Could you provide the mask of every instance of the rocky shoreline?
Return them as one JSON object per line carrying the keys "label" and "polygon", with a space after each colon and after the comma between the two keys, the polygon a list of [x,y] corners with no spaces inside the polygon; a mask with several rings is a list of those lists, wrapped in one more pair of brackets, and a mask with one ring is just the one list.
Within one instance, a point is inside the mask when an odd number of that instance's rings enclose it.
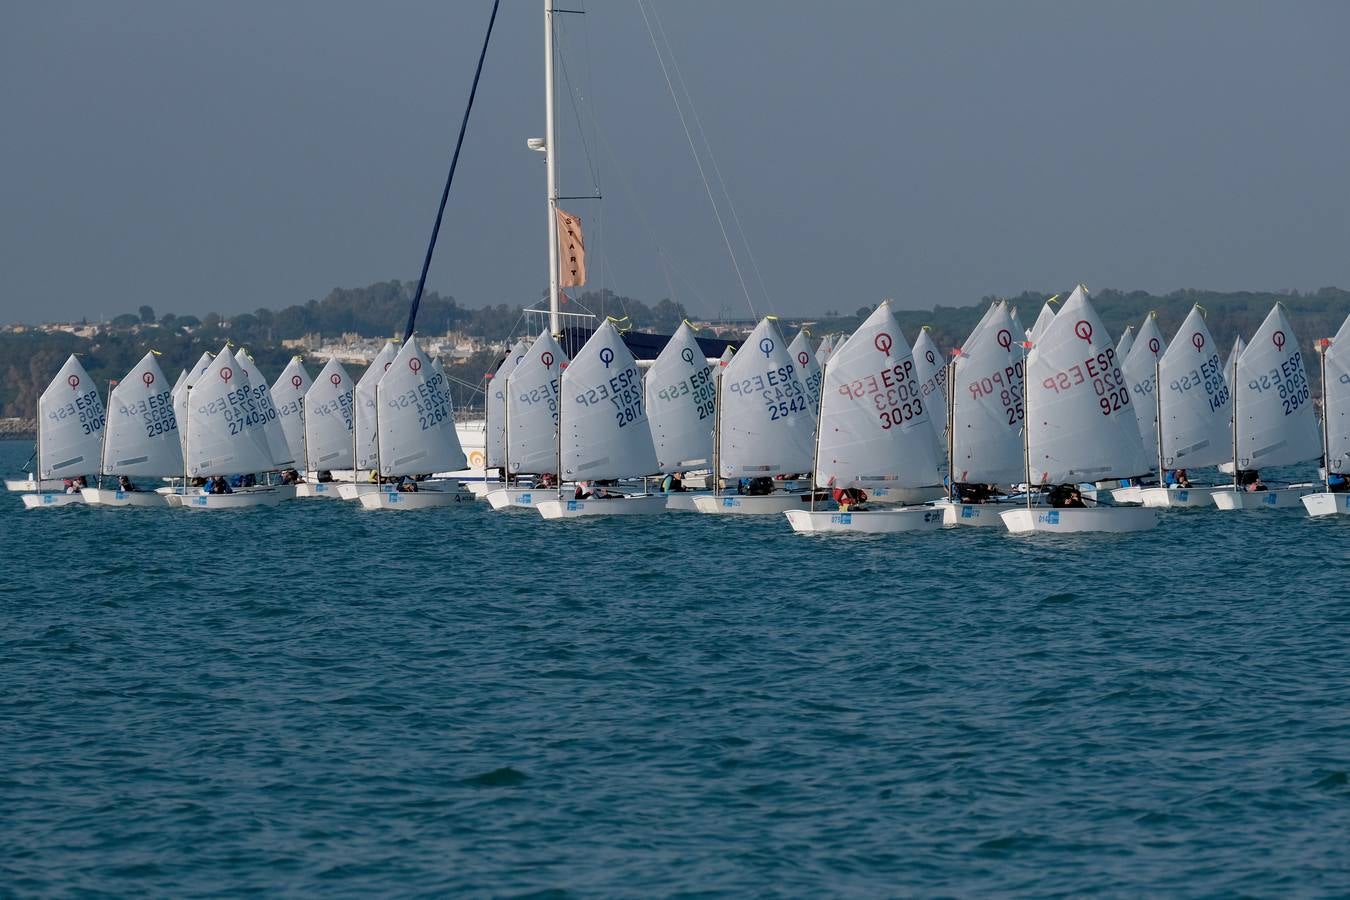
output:
{"label": "rocky shoreline", "polygon": [[0,420],[0,440],[7,440],[34,439],[36,435],[36,420],[20,418],[5,418]]}

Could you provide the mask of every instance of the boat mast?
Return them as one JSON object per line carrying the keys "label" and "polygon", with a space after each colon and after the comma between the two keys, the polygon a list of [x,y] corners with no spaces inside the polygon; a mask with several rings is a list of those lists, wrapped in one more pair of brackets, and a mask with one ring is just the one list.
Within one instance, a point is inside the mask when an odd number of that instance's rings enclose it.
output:
{"label": "boat mast", "polygon": [[[815,513],[817,490],[820,486],[818,482],[820,461],[819,451],[822,423],[820,415],[820,408],[818,406],[812,462],[810,508],[810,512]],[[825,382],[825,371],[829,362],[828,358],[821,367],[821,376],[820,387],[822,399]]]}
{"label": "boat mast", "polygon": [[1160,358],[1155,354],[1155,430],[1159,487],[1166,488],[1163,470],[1164,457],[1162,425],[1162,409],[1160,371]]}
{"label": "boat mast", "polygon": [[1238,440],[1238,397],[1240,392],[1237,385],[1237,374],[1239,365],[1238,354],[1234,358],[1231,389],[1233,403],[1232,422],[1233,474],[1233,489],[1235,493],[1240,492],[1239,481],[1238,456],[1239,449]]}
{"label": "boat mast", "polygon": [[1029,359],[1030,341],[1024,341],[1024,369],[1023,395],[1024,407],[1024,425],[1023,429],[1024,443],[1024,466],[1026,482],[1025,488],[1026,500],[1026,507],[1029,512],[1032,508],[1031,485],[1031,460],[1030,455],[1029,432],[1031,421],[1029,400],[1031,383],[1029,376]]}
{"label": "boat mast", "polygon": [[[715,497],[720,495],[721,478],[720,473],[720,450],[722,406],[721,388],[724,367],[720,359],[716,380],[715,403],[713,457],[712,464],[713,492]],[[812,472],[812,479],[814,484],[815,472]]]}
{"label": "boat mast", "polygon": [[556,136],[554,102],[553,22],[554,12],[554,0],[544,0],[545,14],[544,36],[545,40],[544,59],[546,133],[545,137],[547,190],[549,279],[549,332],[561,340],[562,335],[559,310],[559,256],[557,222],[557,199]]}
{"label": "boat mast", "polygon": [[954,502],[957,498],[957,492],[955,478],[955,456],[954,452],[955,442],[954,416],[955,410],[955,386],[956,364],[960,354],[960,347],[954,353],[951,361],[948,365],[947,392],[947,423],[948,441],[947,439],[949,496]]}
{"label": "boat mast", "polygon": [[100,459],[98,477],[98,487],[102,489],[102,481],[107,467],[106,452],[108,428],[108,412],[111,408],[111,396],[114,386],[117,382],[111,379],[109,381],[108,400],[105,406],[105,419],[101,439]]}
{"label": "boat mast", "polygon": [[1329,415],[1325,357],[1330,344],[1330,340],[1324,339],[1318,342],[1318,349],[1320,357],[1320,376],[1322,396],[1323,463],[1324,488],[1326,492],[1330,494],[1330,468]]}

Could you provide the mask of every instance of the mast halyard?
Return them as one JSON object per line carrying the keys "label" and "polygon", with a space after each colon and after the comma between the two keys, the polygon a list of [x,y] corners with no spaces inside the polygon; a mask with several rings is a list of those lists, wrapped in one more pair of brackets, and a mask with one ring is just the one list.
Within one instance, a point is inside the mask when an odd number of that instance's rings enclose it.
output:
{"label": "mast halyard", "polygon": [[557,221],[557,173],[554,81],[553,0],[544,0],[545,14],[545,54],[544,58],[546,131],[545,142],[547,193],[549,271],[549,331],[561,342],[562,336],[559,308],[559,255]]}

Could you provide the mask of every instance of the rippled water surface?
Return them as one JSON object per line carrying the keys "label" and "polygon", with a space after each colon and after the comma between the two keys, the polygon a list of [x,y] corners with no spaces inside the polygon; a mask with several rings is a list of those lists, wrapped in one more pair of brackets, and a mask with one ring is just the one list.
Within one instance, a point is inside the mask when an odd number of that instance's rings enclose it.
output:
{"label": "rippled water surface", "polygon": [[[754,893],[965,894],[1345,894],[1350,891],[1350,522],[1313,521],[1298,512],[1175,511],[1151,534],[1056,541],[980,529],[843,541],[792,535],[785,522],[674,515],[646,520],[553,523],[479,506],[422,513],[372,513],[339,501],[309,501],[238,513],[74,508],[25,511],[11,494],[0,498],[0,529],[8,558],[0,577],[0,893],[233,894],[247,890],[330,895]],[[15,475],[29,447],[0,443],[0,469]]]}

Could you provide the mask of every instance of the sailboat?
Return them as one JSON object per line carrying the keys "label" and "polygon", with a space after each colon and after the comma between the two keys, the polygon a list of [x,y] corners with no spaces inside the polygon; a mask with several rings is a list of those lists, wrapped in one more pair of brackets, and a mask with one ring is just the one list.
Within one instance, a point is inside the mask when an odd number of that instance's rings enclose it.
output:
{"label": "sailboat", "polygon": [[[441,368],[421,350],[414,335],[407,340],[377,383],[375,425],[376,435],[375,464],[380,477],[389,480],[463,469],[467,461],[457,436],[448,379]],[[412,482],[417,490],[374,490],[360,494],[360,502],[366,509],[421,509],[454,505],[471,500],[471,495],[460,490],[457,480],[441,480],[436,482]]]}
{"label": "sailboat", "polygon": [[[1117,357],[1130,390],[1130,415],[1134,418],[1144,447],[1148,448],[1157,446],[1157,366],[1168,346],[1157,323],[1157,311],[1150,311],[1136,334],[1128,356]],[[1120,486],[1112,490],[1112,499],[1119,504],[1142,504],[1142,471],[1120,480]]]}
{"label": "sailboat", "polygon": [[[1130,391],[1115,355],[1114,343],[1080,284],[1031,348],[1026,361],[1024,469],[1026,483],[1045,486],[1090,481],[1147,471],[1149,464],[1136,423],[1130,413]],[[1157,525],[1157,511],[1140,507],[1033,508],[1029,490],[1025,507],[1002,512],[1002,519],[1011,533],[1128,532],[1148,529]]]}
{"label": "sailboat", "polygon": [[[947,369],[943,355],[931,337],[929,326],[923,326],[916,336],[912,350],[916,368],[916,376],[919,380],[922,399],[927,407],[934,410],[945,410],[947,406],[946,389]],[[930,419],[929,424],[934,436],[935,447],[940,455],[945,453],[947,444],[946,427],[946,417],[939,414]],[[938,487],[934,493],[922,499],[935,499],[946,492]]]}
{"label": "sailboat", "polygon": [[964,343],[954,354],[947,412],[949,419],[949,452],[953,497],[938,503],[946,525],[1004,526],[999,514],[1008,504],[996,502],[972,503],[961,501],[957,493],[961,484],[995,485],[1016,483],[1024,478],[1022,431],[1024,419],[1024,340],[1017,339],[1018,331],[1004,302],[993,303]]}
{"label": "sailboat", "polygon": [[[88,476],[98,470],[105,418],[104,406],[98,390],[79,360],[72,354],[38,400],[37,411],[38,418],[35,485],[42,485],[56,479],[73,479]],[[44,491],[22,494],[22,502],[27,509],[62,506],[84,502],[80,492]]]}
{"label": "sailboat", "polygon": [[1118,341],[1116,347],[1116,355],[1117,359],[1123,361],[1127,359],[1134,340],[1134,326],[1128,325]]}
{"label": "sailboat", "polygon": [[823,367],[826,362],[832,353],[835,345],[835,336],[827,334],[821,340],[816,350],[815,355],[817,364]]}
{"label": "sailboat", "polygon": [[510,375],[529,350],[530,342],[522,338],[508,351],[494,372],[488,375],[485,396],[483,472],[481,481],[469,483],[468,490],[481,500],[494,488],[504,486],[495,478],[489,479],[488,469],[505,470],[505,425],[507,384]]}
{"label": "sailboat", "polygon": [[[830,357],[824,369],[824,388],[812,470],[816,487],[867,490],[897,484],[918,487],[939,481],[938,456],[931,439],[930,408],[923,394],[914,357],[890,309],[889,301],[883,301],[855,332],[845,347]],[[788,509],[784,512],[794,532],[827,532],[882,533],[938,529],[942,523],[942,512],[930,506],[861,510],[817,511],[813,500],[812,509]]]}
{"label": "sailboat", "polygon": [[736,484],[739,479],[771,478],[777,474],[806,473],[811,467],[814,448],[815,417],[795,360],[788,355],[786,345],[774,318],[766,317],[759,322],[742,347],[719,372],[714,430],[714,473],[718,487],[714,495],[695,498],[696,510],[709,514],[775,514],[800,505],[807,495],[777,490],[762,495],[721,493],[721,481]]}
{"label": "sailboat", "polygon": [[1034,344],[1038,343],[1057,315],[1053,306],[1058,302],[1058,295],[1054,295],[1046,300],[1032,326],[1027,332],[1027,338]]}
{"label": "sailboat", "polygon": [[278,413],[280,425],[294,467],[304,473],[306,466],[305,433],[305,396],[313,382],[300,357],[294,357],[287,365],[270,388],[271,399]]}
{"label": "sailboat", "polygon": [[1323,459],[1324,491],[1305,495],[1301,499],[1310,516],[1350,515],[1350,491],[1332,492],[1331,479],[1333,475],[1350,476],[1350,315],[1333,338],[1320,340],[1318,346],[1321,362]]}
{"label": "sailboat", "polygon": [[277,489],[264,487],[239,489],[227,494],[195,493],[186,483],[187,478],[229,476],[267,471],[274,463],[274,455],[266,430],[267,421],[246,372],[241,370],[227,345],[213,360],[204,373],[186,392],[186,412],[178,427],[183,434],[185,484],[182,492],[165,494],[170,505],[202,510],[234,509],[279,503],[283,496]]}
{"label": "sailboat", "polygon": [[555,497],[554,491],[522,486],[511,482],[525,474],[552,473],[558,463],[556,446],[561,373],[568,362],[567,355],[547,328],[537,338],[506,379],[505,426],[503,456],[509,482],[488,491],[487,500],[493,509],[531,508],[541,501]]}
{"label": "sailboat", "polygon": [[818,416],[821,400],[822,368],[811,348],[808,331],[801,329],[788,346],[788,354],[796,363],[811,403],[813,415]]}
{"label": "sailboat", "polygon": [[362,493],[389,488],[377,482],[375,470],[377,453],[376,442],[377,403],[376,398],[378,382],[384,375],[399,352],[399,347],[391,340],[387,340],[355,385],[353,392],[353,469],[352,480],[338,485],[339,496],[345,500],[357,500]]}
{"label": "sailboat", "polygon": [[[137,506],[163,507],[167,504],[163,494],[137,487],[132,479],[169,477],[183,473],[183,461],[179,430],[173,406],[172,390],[153,352],[148,352],[110,392],[101,454],[100,485],[81,490],[84,500],[91,505],[120,507]],[[120,480],[117,487],[102,487],[102,478],[110,476]],[[125,476],[133,489],[124,489],[120,481]]]}
{"label": "sailboat", "polygon": [[642,378],[637,363],[612,321],[608,319],[594,332],[561,375],[556,466],[560,478],[554,495],[535,504],[545,520],[595,516],[654,514],[665,512],[666,496],[661,494],[623,495],[603,498],[564,497],[562,482],[568,480],[577,482],[642,477],[657,470],[657,460],[647,417]]}
{"label": "sailboat", "polygon": [[[255,403],[264,422],[264,429],[272,457],[272,464],[266,471],[273,472],[300,465],[299,458],[292,451],[282,426],[281,417],[272,398],[269,384],[247,351],[242,346],[234,354],[236,364],[241,372],[245,375]],[[289,498],[295,495],[294,485],[276,485],[283,497]]]}
{"label": "sailboat", "polygon": [[1307,485],[1249,491],[1243,473],[1268,467],[1294,465],[1316,459],[1322,450],[1308,381],[1298,341],[1281,304],[1276,303],[1237,360],[1231,383],[1233,395],[1232,459],[1234,480],[1232,487],[1212,492],[1213,501],[1221,509],[1285,508],[1298,506],[1300,496],[1311,492]]}
{"label": "sailboat", "polygon": [[[710,469],[716,406],[716,380],[714,373],[688,324],[682,323],[666,344],[648,371],[643,385],[649,425],[657,460],[656,472],[668,474]],[[667,496],[666,509],[674,511],[696,511],[694,500],[704,492],[673,492]]]}
{"label": "sailboat", "polygon": [[[1140,490],[1141,501],[1145,507],[1166,508],[1210,506],[1212,488],[1167,486],[1165,470],[1214,466],[1228,457],[1228,424],[1231,407],[1231,394],[1213,338],[1198,305],[1193,307],[1176,334],[1170,346],[1155,364],[1155,408],[1158,485]],[[1137,404],[1136,414],[1143,415],[1142,405]]]}
{"label": "sailboat", "polygon": [[333,470],[354,469],[353,420],[353,384],[348,373],[338,360],[330,358],[304,395],[303,443],[302,464],[309,477],[304,483],[296,485],[296,498],[339,498],[338,484],[320,478],[331,478]]}

